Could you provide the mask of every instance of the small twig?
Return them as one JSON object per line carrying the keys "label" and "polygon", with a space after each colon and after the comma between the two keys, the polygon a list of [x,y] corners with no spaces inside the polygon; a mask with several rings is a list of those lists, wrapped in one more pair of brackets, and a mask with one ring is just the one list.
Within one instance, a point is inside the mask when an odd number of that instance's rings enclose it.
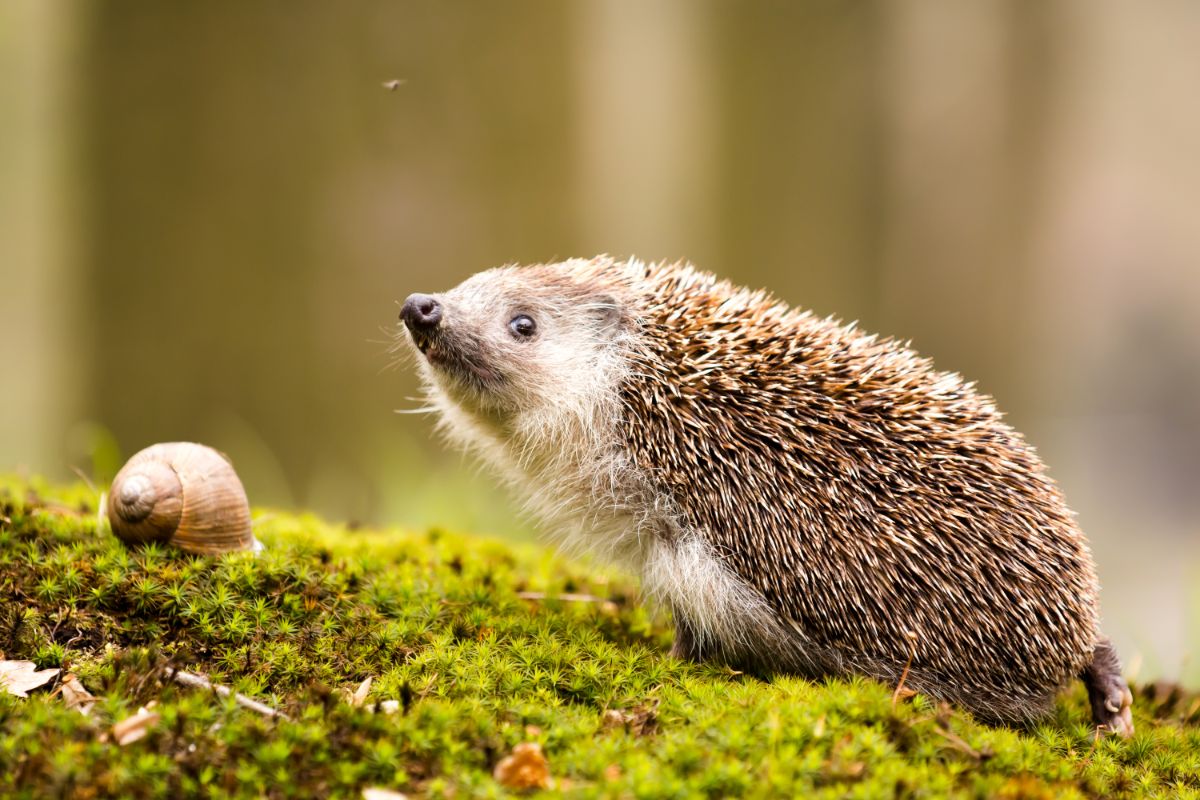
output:
{"label": "small twig", "polygon": [[76,509],[57,502],[43,500],[37,505],[33,506],[33,510],[39,511],[60,516],[65,516],[78,518],[80,517],[89,516],[91,512],[82,512]]}
{"label": "small twig", "polygon": [[944,738],[955,748],[966,754],[977,761],[981,761],[985,758],[984,754],[976,750],[959,737],[952,733],[939,727],[934,727],[933,731]]}
{"label": "small twig", "polygon": [[910,668],[915,656],[915,650],[916,634],[910,631],[904,632],[910,643],[910,652],[895,690],[891,699],[891,704],[894,708],[904,690],[905,682],[909,674]]}
{"label": "small twig", "polygon": [[79,468],[74,465],[69,465],[69,467],[89,488],[94,494],[98,494],[98,491],[92,480]]}
{"label": "small twig", "polygon": [[223,697],[232,697],[237,704],[268,717],[291,720],[286,714],[261,702],[236,692],[227,687],[212,682],[204,676],[178,670],[167,668],[166,675],[182,685],[211,691]]}
{"label": "small twig", "polygon": [[548,594],[544,592],[530,591],[517,592],[518,597],[528,600],[557,600],[575,602],[590,602],[603,603],[610,602],[610,599],[588,594],[576,593]]}
{"label": "small twig", "polygon": [[439,676],[439,672],[434,672],[429,678],[425,687],[418,695],[420,699],[425,699],[431,691],[432,692],[436,684],[436,681]]}
{"label": "small twig", "polygon": [[1108,727],[1106,724],[1098,724],[1093,732],[1091,744],[1088,751],[1081,762],[1088,765],[1096,749],[1098,741],[1103,738],[1104,734]]}

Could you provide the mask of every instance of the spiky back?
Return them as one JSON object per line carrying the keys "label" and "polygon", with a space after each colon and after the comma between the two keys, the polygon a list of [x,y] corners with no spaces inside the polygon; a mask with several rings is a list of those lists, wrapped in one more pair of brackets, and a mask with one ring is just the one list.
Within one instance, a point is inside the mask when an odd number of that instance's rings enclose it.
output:
{"label": "spiky back", "polygon": [[1031,447],[1001,419],[992,402],[956,375],[940,371],[903,345],[786,307],[762,293],[746,291],[684,266],[638,266],[627,284],[636,296],[639,329],[630,354],[633,364],[622,390],[625,444],[635,465],[672,499],[686,525],[707,538],[729,567],[765,597],[789,623],[816,644],[844,654],[850,667],[885,677],[900,672],[911,649],[917,687],[945,686],[1004,716],[1021,716],[1084,666],[1097,637],[1097,584],[1091,557],[1069,510]]}

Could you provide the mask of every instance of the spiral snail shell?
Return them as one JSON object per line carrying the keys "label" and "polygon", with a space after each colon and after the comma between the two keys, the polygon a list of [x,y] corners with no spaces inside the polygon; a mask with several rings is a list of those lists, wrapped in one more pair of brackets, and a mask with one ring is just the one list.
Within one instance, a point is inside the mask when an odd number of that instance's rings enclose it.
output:
{"label": "spiral snail shell", "polygon": [[106,513],[114,534],[126,543],[165,542],[191,553],[212,554],[238,550],[257,550],[262,548],[253,536],[248,502],[242,485],[228,458],[212,448],[194,443],[177,442],[153,445],[135,454],[115,477],[107,498]]}

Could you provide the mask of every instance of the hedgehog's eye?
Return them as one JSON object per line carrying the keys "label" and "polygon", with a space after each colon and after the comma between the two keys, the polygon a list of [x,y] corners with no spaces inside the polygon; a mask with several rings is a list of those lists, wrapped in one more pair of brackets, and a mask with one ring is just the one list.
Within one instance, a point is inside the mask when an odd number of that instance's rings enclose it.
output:
{"label": "hedgehog's eye", "polygon": [[529,338],[533,336],[537,328],[535,321],[527,315],[522,314],[515,317],[509,322],[509,328],[513,335],[519,338]]}

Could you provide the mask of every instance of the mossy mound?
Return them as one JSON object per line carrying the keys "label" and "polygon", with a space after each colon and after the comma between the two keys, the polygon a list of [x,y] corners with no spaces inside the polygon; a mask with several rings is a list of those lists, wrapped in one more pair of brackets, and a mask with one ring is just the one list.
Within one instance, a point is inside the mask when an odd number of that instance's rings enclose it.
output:
{"label": "mossy mound", "polygon": [[[131,551],[98,529],[93,493],[83,488],[57,489],[11,479],[0,482],[0,657],[73,672],[98,700],[88,716],[68,707],[53,686],[24,700],[0,691],[0,797],[360,797],[366,787],[385,787],[414,796],[506,796],[511,792],[492,776],[495,765],[523,741],[541,744],[558,792],[578,797],[1122,797],[1200,797],[1200,699],[1173,691],[1137,692],[1135,738],[1093,742],[1082,688],[1063,697],[1053,718],[1027,730],[988,727],[920,697],[892,705],[891,688],[861,680],[816,683],[785,677],[764,681],[719,668],[682,663],[666,656],[670,630],[636,602],[636,586],[619,576],[559,560],[540,549],[436,532],[356,532],[305,516],[257,512],[256,535],[267,545],[264,554],[197,558],[154,545]],[[289,719],[271,718],[169,679],[171,668],[197,672],[284,712]],[[138,740],[118,745],[111,727],[153,701],[159,720]],[[345,697],[368,676],[374,680],[361,706]],[[521,593],[576,594],[575,600],[524,598]]]}

